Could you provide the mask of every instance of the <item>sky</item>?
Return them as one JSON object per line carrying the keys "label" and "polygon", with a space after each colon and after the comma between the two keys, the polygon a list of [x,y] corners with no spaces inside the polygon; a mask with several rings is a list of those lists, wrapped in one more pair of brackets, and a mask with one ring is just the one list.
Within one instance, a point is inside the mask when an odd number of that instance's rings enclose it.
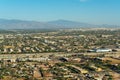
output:
{"label": "sky", "polygon": [[43,22],[57,20],[61,19],[75,21],[88,23],[95,24],[105,24],[120,25],[120,0],[0,0],[0,18],[5,19],[15,19],[26,20],[41,21]]}

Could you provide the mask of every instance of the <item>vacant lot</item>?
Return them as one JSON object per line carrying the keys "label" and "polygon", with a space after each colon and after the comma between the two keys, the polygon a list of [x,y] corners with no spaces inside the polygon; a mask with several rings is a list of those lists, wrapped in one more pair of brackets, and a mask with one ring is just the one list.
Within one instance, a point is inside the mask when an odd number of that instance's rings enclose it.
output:
{"label": "vacant lot", "polygon": [[107,61],[107,60],[110,61],[111,64],[120,64],[120,60],[118,59],[105,57],[106,58],[102,58],[102,60]]}
{"label": "vacant lot", "polygon": [[113,80],[120,80],[120,74],[114,72],[110,72],[111,76],[112,74]]}

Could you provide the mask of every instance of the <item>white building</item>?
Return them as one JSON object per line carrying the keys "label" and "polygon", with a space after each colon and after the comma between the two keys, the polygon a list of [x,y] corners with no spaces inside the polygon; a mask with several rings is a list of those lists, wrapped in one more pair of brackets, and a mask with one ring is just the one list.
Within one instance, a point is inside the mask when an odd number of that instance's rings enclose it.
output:
{"label": "white building", "polygon": [[100,48],[96,49],[88,50],[91,52],[112,52],[112,49],[103,48]]}
{"label": "white building", "polygon": [[111,49],[96,49],[95,53],[96,52],[111,52],[113,50]]}

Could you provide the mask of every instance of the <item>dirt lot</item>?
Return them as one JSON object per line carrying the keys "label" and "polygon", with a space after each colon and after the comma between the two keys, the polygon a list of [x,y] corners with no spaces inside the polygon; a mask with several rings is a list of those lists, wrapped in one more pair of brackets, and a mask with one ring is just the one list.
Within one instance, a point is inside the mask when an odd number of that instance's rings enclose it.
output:
{"label": "dirt lot", "polygon": [[112,74],[113,80],[120,80],[120,74],[114,72],[110,72],[111,76]]}
{"label": "dirt lot", "polygon": [[120,59],[111,58],[107,57],[101,59],[106,61],[109,60],[111,64],[120,64]]}

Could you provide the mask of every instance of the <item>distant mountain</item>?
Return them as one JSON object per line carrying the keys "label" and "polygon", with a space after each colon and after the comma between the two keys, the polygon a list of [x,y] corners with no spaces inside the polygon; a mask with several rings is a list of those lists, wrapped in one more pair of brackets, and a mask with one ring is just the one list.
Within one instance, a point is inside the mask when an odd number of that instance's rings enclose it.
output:
{"label": "distant mountain", "polygon": [[58,20],[54,21],[51,21],[47,23],[52,24],[60,27],[61,28],[120,28],[120,26],[114,25],[110,25],[106,24],[98,25],[91,24],[78,22],[66,20]]}
{"label": "distant mountain", "polygon": [[60,20],[45,22],[31,21],[18,20],[14,20],[0,19],[0,29],[59,29],[74,28],[96,28],[100,27],[107,28],[120,28],[120,26],[112,25],[96,25],[85,23],[78,22],[66,20]]}
{"label": "distant mountain", "polygon": [[17,20],[12,20],[0,19],[0,29],[49,29],[57,27],[56,26],[45,22],[29,21]]}
{"label": "distant mountain", "polygon": [[52,24],[53,24],[57,26],[60,26],[62,28],[83,28],[86,27],[84,28],[91,27],[96,27],[98,25],[96,25],[85,23],[78,22],[65,20],[58,20],[54,21],[51,21],[47,23]]}

